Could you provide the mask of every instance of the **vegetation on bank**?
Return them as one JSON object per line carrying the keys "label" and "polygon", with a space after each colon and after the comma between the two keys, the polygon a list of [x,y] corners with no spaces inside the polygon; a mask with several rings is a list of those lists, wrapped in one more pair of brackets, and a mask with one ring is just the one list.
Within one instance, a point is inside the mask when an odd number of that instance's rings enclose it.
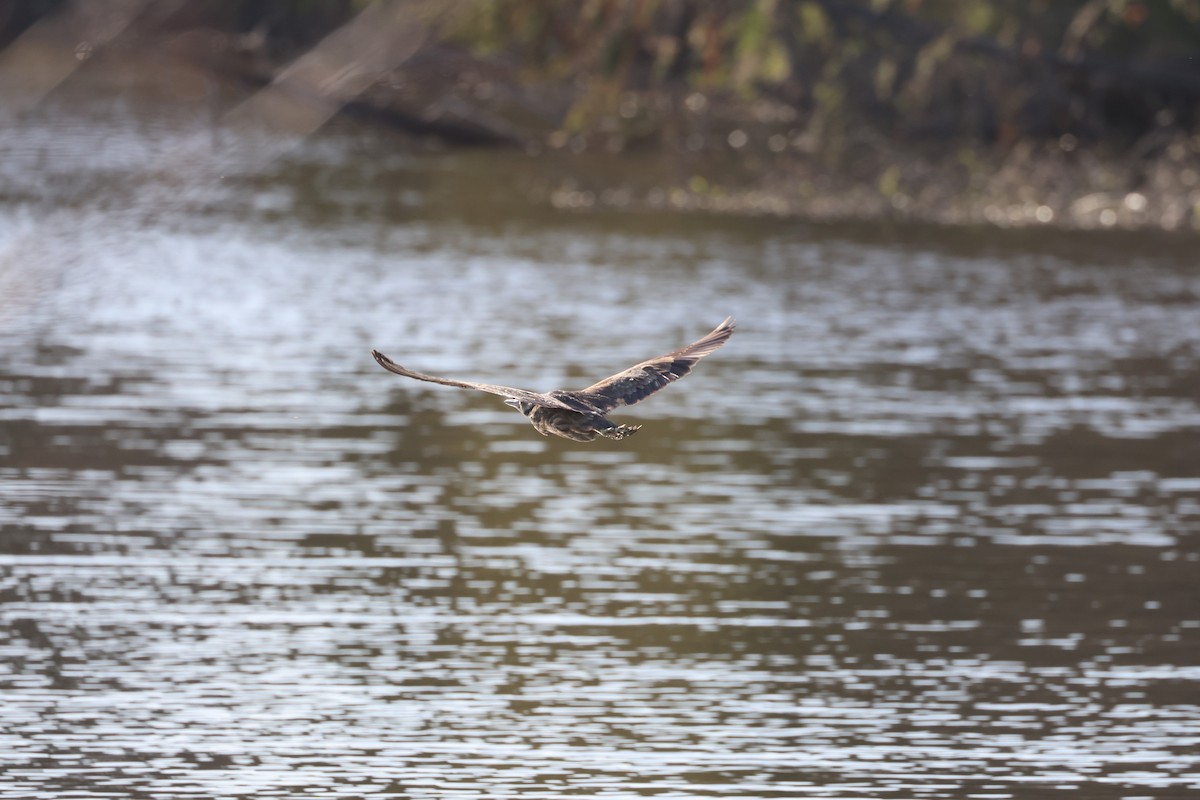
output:
{"label": "vegetation on bank", "polygon": [[[613,158],[652,155],[664,163],[642,186],[606,187],[606,175],[574,176],[548,195],[562,206],[588,208],[614,196],[635,204],[832,217],[911,216],[938,221],[1200,229],[1200,0],[559,0],[447,0],[456,10],[437,38],[354,104],[417,132],[466,143],[510,143],[532,152],[601,153]],[[205,25],[255,43],[266,64],[283,65],[358,13],[373,0],[232,0],[220,4],[185,2],[151,20],[164,30]],[[61,8],[57,0],[33,0],[0,17],[0,43],[39,16]]]}
{"label": "vegetation on bank", "polygon": [[602,0],[570,4],[555,0],[485,0],[471,3],[455,34],[478,54],[514,60],[528,81],[586,81],[565,125],[584,131],[620,107],[621,93],[682,88],[777,100],[818,121],[826,139],[837,140],[854,124],[870,123],[894,135],[1007,143],[1019,138],[1071,135],[1084,142],[1110,139],[1128,142],[1164,124],[1195,127],[1200,88],[1200,0],[859,0]]}
{"label": "vegetation on bank", "polygon": [[[598,0],[578,4],[539,0],[470,3],[453,36],[480,58],[515,66],[510,81],[563,103],[542,116],[552,120],[551,146],[619,151],[643,147],[680,154],[699,170],[670,193],[654,195],[675,206],[829,216],[911,215],[946,222],[1200,228],[1200,0],[721,0]],[[709,156],[723,152],[748,168],[749,175],[714,177]],[[568,204],[579,205],[580,192],[568,193]],[[563,99],[553,87],[570,86]]]}

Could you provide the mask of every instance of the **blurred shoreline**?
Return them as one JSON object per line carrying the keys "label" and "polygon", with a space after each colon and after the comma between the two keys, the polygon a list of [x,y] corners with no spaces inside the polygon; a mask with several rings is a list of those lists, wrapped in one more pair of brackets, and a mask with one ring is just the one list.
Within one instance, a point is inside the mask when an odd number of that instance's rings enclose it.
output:
{"label": "blurred shoreline", "polygon": [[[567,10],[535,0],[481,4],[465,0],[454,4],[411,55],[381,69],[336,103],[342,114],[409,135],[415,146],[493,148],[548,162],[534,199],[564,210],[669,210],[836,221],[910,221],[947,225],[1184,231],[1200,231],[1200,131],[1192,107],[1200,96],[1200,70],[1186,53],[1189,39],[1166,51],[1154,41],[1123,60],[1081,51],[1080,19],[1096,28],[1108,2],[1074,4],[1051,59],[1032,44],[1045,30],[990,38],[889,3],[733,3],[712,14],[690,0],[656,3],[617,0],[588,10]],[[212,105],[216,114],[266,86],[330,34],[373,5],[368,3],[231,3],[218,6],[184,1],[165,3],[88,3],[93,19],[123,10],[129,23],[100,45],[63,32],[60,43],[85,71],[103,67],[157,83],[184,102]],[[39,25],[79,13],[81,4],[34,2],[0,20],[7,55]],[[386,13],[419,14],[421,3],[394,3]],[[879,51],[861,56],[864,42]],[[327,65],[329,81],[340,65]]]}

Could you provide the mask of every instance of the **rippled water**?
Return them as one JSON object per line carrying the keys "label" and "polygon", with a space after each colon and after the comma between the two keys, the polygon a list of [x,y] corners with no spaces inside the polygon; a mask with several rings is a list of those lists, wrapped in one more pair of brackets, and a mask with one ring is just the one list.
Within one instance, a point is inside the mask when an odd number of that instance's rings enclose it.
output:
{"label": "rippled water", "polygon": [[[0,398],[0,798],[393,796],[406,798],[677,797],[1186,798],[1200,789],[1200,277],[1192,244],[1140,239],[874,231],[688,217],[558,217],[504,199],[531,170],[512,154],[416,154],[381,135],[336,129],[238,175],[139,177],[143,164],[163,164],[191,133],[118,109],[103,119],[48,107],[0,137]],[[740,332],[684,382],[616,418],[646,425],[634,439],[588,445],[544,439],[496,398],[405,381],[382,372],[368,355],[373,346],[420,370],[541,389],[580,385],[700,336],[729,313]]]}

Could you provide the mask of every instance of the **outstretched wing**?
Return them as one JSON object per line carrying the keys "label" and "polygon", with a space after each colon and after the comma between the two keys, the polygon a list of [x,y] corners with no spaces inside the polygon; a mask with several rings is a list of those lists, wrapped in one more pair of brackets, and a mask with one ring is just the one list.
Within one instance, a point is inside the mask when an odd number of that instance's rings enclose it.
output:
{"label": "outstretched wing", "polygon": [[735,325],[734,321],[730,316],[710,333],[692,344],[667,354],[640,363],[574,394],[603,413],[622,406],[632,405],[676,380],[688,374],[700,359],[721,347],[732,335]]}
{"label": "outstretched wing", "polygon": [[543,406],[573,410],[572,406],[547,395],[526,390],[496,385],[455,380],[428,375],[407,369],[376,350],[371,350],[373,357],[383,368],[395,374],[423,381],[449,386],[476,390],[506,397],[524,400]]}

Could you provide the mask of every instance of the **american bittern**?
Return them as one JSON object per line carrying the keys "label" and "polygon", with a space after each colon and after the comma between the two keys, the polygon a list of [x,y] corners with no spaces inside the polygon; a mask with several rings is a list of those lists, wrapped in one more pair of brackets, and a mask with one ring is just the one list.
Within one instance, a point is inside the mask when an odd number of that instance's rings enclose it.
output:
{"label": "american bittern", "polygon": [[542,393],[496,385],[456,380],[427,375],[407,369],[374,349],[371,354],[382,367],[398,375],[448,386],[473,389],[505,397],[505,403],[522,412],[541,435],[554,435],[577,441],[592,441],[598,436],[619,440],[631,435],[642,427],[614,423],[605,416],[618,407],[633,405],[676,380],[689,374],[697,362],[723,345],[734,332],[734,320],[730,317],[704,337],[685,347],[645,361],[578,391],[558,390]]}

